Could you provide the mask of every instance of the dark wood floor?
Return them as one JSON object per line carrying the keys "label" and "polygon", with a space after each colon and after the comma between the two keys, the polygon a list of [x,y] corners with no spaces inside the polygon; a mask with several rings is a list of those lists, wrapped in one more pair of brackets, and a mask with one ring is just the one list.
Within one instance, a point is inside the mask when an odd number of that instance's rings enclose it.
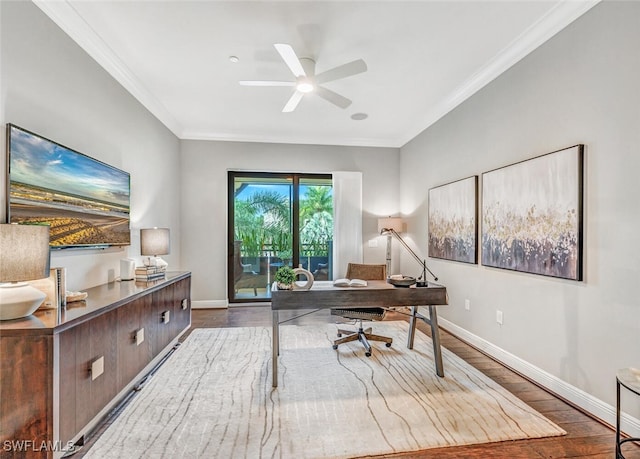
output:
{"label": "dark wood floor", "polygon": [[[374,457],[379,458],[480,458],[484,459],[557,458],[574,458],[609,459],[615,457],[615,433],[613,429],[595,420],[470,346],[442,329],[441,334],[442,345],[488,376],[568,432],[566,436],[541,439],[514,441],[470,446],[441,448],[409,453]],[[271,326],[271,309],[267,306],[248,306],[225,309],[194,310],[192,316],[192,328],[180,339],[184,340],[194,328],[203,328]],[[288,322],[292,324],[314,324],[335,322],[334,318],[325,310]],[[73,457],[82,458],[101,433],[117,416],[117,409],[85,442],[85,447]],[[623,451],[627,459],[640,459],[640,447],[633,444],[626,444]],[[389,320],[404,320],[406,316],[396,313],[386,315]],[[430,336],[429,326],[420,322],[417,327],[423,332]],[[280,313],[281,321],[287,318],[285,311]]]}

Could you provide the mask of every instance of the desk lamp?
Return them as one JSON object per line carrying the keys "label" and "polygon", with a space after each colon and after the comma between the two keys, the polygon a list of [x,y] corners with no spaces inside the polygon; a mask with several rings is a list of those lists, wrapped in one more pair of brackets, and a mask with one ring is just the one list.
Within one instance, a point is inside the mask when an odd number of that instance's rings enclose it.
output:
{"label": "desk lamp", "polygon": [[155,266],[163,270],[166,270],[168,263],[158,256],[170,254],[170,232],[169,228],[159,228],[155,227],[153,228],[141,229],[140,233],[141,255],[149,257],[144,262],[144,266]]}
{"label": "desk lamp", "polygon": [[26,281],[49,277],[50,263],[49,226],[33,225],[0,224],[0,284],[0,320],[9,320],[29,316],[40,306],[46,297],[45,293],[28,284]]}
{"label": "desk lamp", "polygon": [[403,230],[403,222],[401,218],[395,217],[390,217],[388,218],[382,218],[378,220],[378,229],[381,235],[387,235],[387,252],[386,256],[387,270],[387,275],[390,276],[391,254],[391,238],[395,237],[401,244],[413,257],[422,267],[422,273],[416,283],[416,287],[427,287],[428,283],[426,279],[426,272],[428,271],[436,282],[438,279],[426,265],[426,260],[419,257],[406,243],[398,233]]}

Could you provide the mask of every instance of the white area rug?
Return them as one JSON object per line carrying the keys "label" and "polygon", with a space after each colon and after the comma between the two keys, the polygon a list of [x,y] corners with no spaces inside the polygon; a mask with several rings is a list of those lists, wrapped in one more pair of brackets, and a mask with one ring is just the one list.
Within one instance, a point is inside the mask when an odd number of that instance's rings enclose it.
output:
{"label": "white area rug", "polygon": [[266,327],[209,329],[196,329],[159,370],[88,452],[85,457],[98,458],[342,458],[417,450],[437,447],[563,435],[563,430],[447,350],[443,349],[445,379],[435,375],[430,338],[417,331],[413,351],[406,348],[407,322],[376,322],[375,333],[394,337],[393,347],[387,348],[381,343],[375,343],[372,358],[366,358],[359,342],[341,345],[337,352],[330,345],[336,334],[337,326],[281,326],[281,348],[278,389],[271,388],[271,329]]}

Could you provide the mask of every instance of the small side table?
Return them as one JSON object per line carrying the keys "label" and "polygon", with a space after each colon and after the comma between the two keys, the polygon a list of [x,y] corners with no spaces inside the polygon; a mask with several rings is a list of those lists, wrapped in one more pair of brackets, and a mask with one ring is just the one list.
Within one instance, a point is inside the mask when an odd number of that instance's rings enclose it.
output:
{"label": "small side table", "polygon": [[616,391],[616,459],[624,459],[621,449],[623,443],[631,441],[640,441],[640,438],[626,438],[621,440],[620,422],[621,412],[620,402],[621,386],[632,392],[636,395],[640,396],[640,369],[632,368],[626,368],[618,371],[616,377],[616,382],[617,386]]}

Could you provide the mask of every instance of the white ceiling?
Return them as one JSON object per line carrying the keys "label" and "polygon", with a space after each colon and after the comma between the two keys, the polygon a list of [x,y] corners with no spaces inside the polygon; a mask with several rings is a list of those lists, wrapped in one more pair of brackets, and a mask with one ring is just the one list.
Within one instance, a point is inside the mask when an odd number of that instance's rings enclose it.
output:
{"label": "white ceiling", "polygon": [[[58,1],[34,0],[39,7],[179,138],[396,147],[403,145],[597,3],[599,0],[547,1],[276,1]],[[353,101],[352,105],[343,110],[316,96],[305,97],[293,113],[281,112],[293,89],[285,87],[240,87],[238,80],[293,80],[292,75],[272,44],[289,43],[299,56],[315,59],[317,73],[360,58],[366,61],[369,71],[323,85]],[[353,113],[369,114],[364,122],[350,119]],[[239,57],[239,63],[229,61],[231,55]]]}

